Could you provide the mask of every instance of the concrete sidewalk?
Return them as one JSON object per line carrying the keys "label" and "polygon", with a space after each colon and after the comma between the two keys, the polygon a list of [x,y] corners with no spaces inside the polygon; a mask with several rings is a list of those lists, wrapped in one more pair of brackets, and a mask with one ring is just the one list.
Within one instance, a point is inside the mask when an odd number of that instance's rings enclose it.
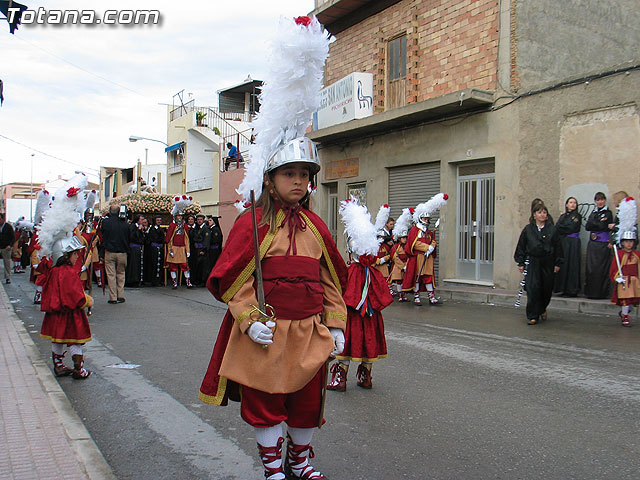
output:
{"label": "concrete sidewalk", "polygon": [[[15,314],[4,288],[0,289],[0,478],[16,480],[67,479],[114,480],[114,475],[49,368],[50,358],[43,359],[22,323]],[[89,378],[86,387],[91,388]]]}
{"label": "concrete sidewalk", "polygon": [[[479,287],[468,285],[442,285],[437,288],[437,294],[445,301],[449,300],[510,307],[514,307],[518,291],[504,290],[487,287]],[[549,310],[556,310],[586,314],[610,316],[618,316],[620,307],[611,303],[609,299],[596,300],[583,297],[569,297],[553,296],[549,305]],[[634,307],[631,311],[631,317],[636,320],[640,318],[640,309]],[[527,299],[526,292],[521,299],[521,309],[525,310]]]}

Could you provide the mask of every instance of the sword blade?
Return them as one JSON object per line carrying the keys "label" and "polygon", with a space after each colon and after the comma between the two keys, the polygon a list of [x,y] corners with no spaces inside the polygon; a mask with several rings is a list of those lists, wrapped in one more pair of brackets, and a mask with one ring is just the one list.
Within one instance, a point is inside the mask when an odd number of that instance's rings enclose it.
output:
{"label": "sword blade", "polygon": [[255,206],[255,195],[252,189],[250,193],[251,207],[251,212],[253,227],[253,242],[254,248],[255,270],[255,287],[258,304],[259,309],[263,312],[265,312],[265,302],[263,280],[261,264],[257,217]]}

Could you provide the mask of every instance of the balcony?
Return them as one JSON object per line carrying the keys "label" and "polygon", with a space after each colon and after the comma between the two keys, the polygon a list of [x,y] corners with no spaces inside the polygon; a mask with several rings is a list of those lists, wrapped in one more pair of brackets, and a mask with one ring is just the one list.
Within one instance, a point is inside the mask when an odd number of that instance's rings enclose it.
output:
{"label": "balcony", "polygon": [[311,13],[312,16],[316,16],[320,22],[328,30],[335,35],[360,22],[399,2],[401,0],[315,0],[316,7]]}

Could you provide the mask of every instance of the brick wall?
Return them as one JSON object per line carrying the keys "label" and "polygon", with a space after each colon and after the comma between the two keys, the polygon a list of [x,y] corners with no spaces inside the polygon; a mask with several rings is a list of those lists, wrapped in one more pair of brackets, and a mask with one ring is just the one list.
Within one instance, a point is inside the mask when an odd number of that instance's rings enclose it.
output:
{"label": "brick wall", "polygon": [[470,87],[492,90],[496,88],[498,63],[498,0],[404,0],[338,34],[337,41],[331,45],[330,56],[327,62],[325,84],[328,85],[355,71],[373,73],[377,113],[385,108],[387,41],[398,36],[407,34],[407,55],[406,100],[407,104],[425,100]]}

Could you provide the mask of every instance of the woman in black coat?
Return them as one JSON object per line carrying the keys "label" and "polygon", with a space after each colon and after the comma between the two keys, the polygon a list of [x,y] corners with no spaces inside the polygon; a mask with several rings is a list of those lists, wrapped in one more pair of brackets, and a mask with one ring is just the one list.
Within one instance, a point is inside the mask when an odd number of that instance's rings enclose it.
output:
{"label": "woman in black coat", "polygon": [[515,260],[521,273],[524,272],[526,259],[528,262],[525,283],[525,289],[527,293],[527,299],[526,314],[529,325],[534,325],[541,321],[546,320],[547,314],[546,309],[551,299],[554,283],[554,273],[558,271],[563,260],[562,247],[559,236],[554,226],[550,224],[548,217],[548,210],[544,204],[540,203],[534,206],[529,224],[522,231],[514,255]]}
{"label": "woman in black coat", "polygon": [[581,228],[582,217],[577,208],[578,204],[576,197],[569,197],[565,203],[565,211],[559,218],[555,226],[558,234],[561,238],[564,261],[559,271],[556,275],[554,292],[562,294],[567,297],[576,297],[580,290],[581,241],[579,237],[579,233]]}
{"label": "woman in black coat", "polygon": [[223,241],[223,234],[219,223],[218,218],[211,216],[207,219],[210,232],[210,240],[209,255],[208,257],[209,261],[208,266],[209,272],[216,265],[217,260],[221,253]]}

